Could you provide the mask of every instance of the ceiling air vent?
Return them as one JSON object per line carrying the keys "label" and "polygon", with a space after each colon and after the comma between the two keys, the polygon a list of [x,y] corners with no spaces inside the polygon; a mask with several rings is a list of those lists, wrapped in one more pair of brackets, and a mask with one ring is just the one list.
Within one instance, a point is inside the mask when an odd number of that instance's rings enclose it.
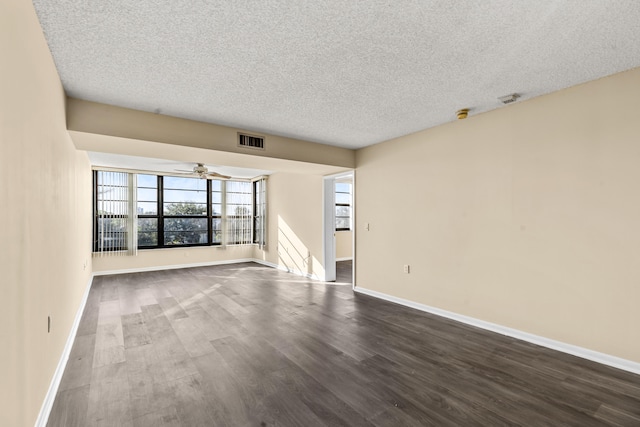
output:
{"label": "ceiling air vent", "polygon": [[259,149],[264,149],[264,137],[260,136],[238,133],[238,145],[241,147]]}
{"label": "ceiling air vent", "polygon": [[511,94],[507,95],[497,98],[504,104],[509,104],[515,102],[519,97],[520,99],[520,95],[516,93]]}

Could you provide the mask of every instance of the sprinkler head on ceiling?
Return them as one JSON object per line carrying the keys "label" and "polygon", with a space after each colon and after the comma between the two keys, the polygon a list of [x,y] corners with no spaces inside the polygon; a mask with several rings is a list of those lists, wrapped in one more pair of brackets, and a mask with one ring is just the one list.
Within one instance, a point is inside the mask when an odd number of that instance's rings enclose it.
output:
{"label": "sprinkler head on ceiling", "polygon": [[468,109],[464,108],[466,109],[461,109],[456,112],[457,119],[459,120],[466,119],[468,115],[469,111],[469,109]]}

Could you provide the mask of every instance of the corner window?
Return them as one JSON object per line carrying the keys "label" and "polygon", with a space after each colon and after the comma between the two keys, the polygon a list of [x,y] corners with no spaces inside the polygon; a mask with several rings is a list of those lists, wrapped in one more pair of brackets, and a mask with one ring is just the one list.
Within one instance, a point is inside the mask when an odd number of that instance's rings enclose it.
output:
{"label": "corner window", "polygon": [[[94,171],[94,252],[120,251],[138,248],[145,249],[184,246],[264,244],[263,220],[264,215],[261,210],[257,221],[254,206],[263,207],[266,188],[264,179],[254,182],[246,181],[207,179],[105,171]],[[256,233],[256,225],[261,227]]]}

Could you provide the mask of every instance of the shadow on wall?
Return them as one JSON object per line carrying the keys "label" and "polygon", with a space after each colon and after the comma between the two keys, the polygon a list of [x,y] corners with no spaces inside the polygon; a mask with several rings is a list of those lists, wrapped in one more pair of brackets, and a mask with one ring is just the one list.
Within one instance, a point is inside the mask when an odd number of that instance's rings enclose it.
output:
{"label": "shadow on wall", "polygon": [[324,269],[322,265],[311,253],[311,252],[298,236],[280,216],[278,216],[278,244],[277,248],[278,258],[278,263],[289,271],[309,277],[313,279],[324,280]]}

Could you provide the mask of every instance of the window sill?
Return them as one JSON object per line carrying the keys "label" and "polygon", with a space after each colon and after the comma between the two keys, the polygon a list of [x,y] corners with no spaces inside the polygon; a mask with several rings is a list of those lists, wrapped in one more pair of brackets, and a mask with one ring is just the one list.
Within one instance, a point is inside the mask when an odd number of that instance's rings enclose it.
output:
{"label": "window sill", "polygon": [[221,245],[202,245],[184,246],[164,247],[152,248],[148,247],[144,248],[139,248],[138,251],[148,251],[169,250],[173,250],[186,249],[191,250],[214,249],[224,249],[229,247],[252,246],[259,246],[255,243],[251,243],[249,244],[229,244],[225,246]]}

